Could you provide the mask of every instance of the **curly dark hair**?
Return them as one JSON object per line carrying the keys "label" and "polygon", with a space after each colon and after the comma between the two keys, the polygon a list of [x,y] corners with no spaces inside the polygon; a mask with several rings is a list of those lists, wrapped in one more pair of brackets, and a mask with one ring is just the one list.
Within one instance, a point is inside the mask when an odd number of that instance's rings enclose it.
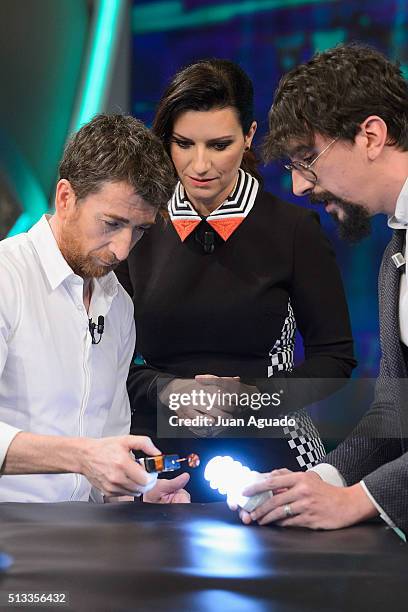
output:
{"label": "curly dark hair", "polygon": [[133,186],[137,194],[147,202],[161,211],[166,211],[166,205],[172,194],[176,183],[173,166],[160,140],[140,121],[133,117],[117,114],[99,114],[88,123],[82,126],[68,141],[59,168],[59,178],[69,181],[79,201],[91,193],[97,192],[106,181],[126,181]]}
{"label": "curly dark hair", "polygon": [[408,150],[408,85],[398,65],[391,62],[380,52],[368,46],[354,43],[344,44],[315,55],[310,61],[293,69],[282,78],[277,89],[269,115],[269,132],[264,141],[263,152],[266,162],[288,154],[293,143],[309,146],[313,144],[316,133],[332,138],[339,138],[353,142],[362,122],[370,115],[377,115],[383,119],[388,129],[388,137],[387,144],[395,146],[403,150]]}
{"label": "curly dark hair", "polygon": [[[175,75],[164,92],[158,104],[152,128],[155,134],[163,141],[166,150],[170,155],[170,143],[174,123],[181,114],[187,111],[203,111],[232,107],[235,111],[244,134],[248,133],[254,119],[253,90],[252,81],[243,69],[237,64],[229,60],[213,58],[199,61],[184,68]],[[241,165],[242,168],[260,179],[257,169],[257,160],[253,151],[245,151]]]}

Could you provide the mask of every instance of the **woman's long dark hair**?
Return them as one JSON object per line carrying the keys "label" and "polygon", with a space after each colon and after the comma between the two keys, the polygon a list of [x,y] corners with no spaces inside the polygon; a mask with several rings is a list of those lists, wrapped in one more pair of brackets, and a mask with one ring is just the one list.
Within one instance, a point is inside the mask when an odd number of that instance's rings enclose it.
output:
{"label": "woman's long dark hair", "polygon": [[[163,94],[159,102],[153,124],[153,131],[163,142],[168,153],[170,154],[170,144],[174,123],[181,114],[187,111],[205,111],[213,109],[231,107],[235,110],[244,135],[248,135],[253,119],[253,87],[250,78],[238,65],[231,61],[222,59],[210,59],[197,62],[184,68],[176,74]],[[257,160],[253,151],[244,151],[241,167],[260,180],[262,180],[257,168]]]}

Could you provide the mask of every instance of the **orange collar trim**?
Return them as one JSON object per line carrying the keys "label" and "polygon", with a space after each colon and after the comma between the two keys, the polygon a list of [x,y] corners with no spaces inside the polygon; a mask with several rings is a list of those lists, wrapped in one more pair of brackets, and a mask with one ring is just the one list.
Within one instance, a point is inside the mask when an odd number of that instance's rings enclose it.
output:
{"label": "orange collar trim", "polygon": [[219,207],[206,217],[200,216],[188,199],[183,185],[179,182],[168,205],[170,218],[182,242],[193,232],[204,219],[225,242],[231,236],[244,220],[252,208],[259,188],[259,183],[256,178],[239,168],[239,174],[236,186],[231,194]]}

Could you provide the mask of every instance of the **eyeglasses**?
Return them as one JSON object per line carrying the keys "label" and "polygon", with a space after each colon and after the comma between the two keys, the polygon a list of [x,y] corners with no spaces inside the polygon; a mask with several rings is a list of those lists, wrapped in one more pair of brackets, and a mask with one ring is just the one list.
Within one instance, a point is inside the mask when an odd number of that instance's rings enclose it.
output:
{"label": "eyeglasses", "polygon": [[304,162],[300,161],[295,161],[285,164],[284,168],[290,172],[293,172],[293,170],[300,172],[303,177],[309,182],[313,183],[314,186],[318,181],[317,175],[311,168],[324,153],[328,151],[331,146],[339,139],[335,138],[309,163]]}

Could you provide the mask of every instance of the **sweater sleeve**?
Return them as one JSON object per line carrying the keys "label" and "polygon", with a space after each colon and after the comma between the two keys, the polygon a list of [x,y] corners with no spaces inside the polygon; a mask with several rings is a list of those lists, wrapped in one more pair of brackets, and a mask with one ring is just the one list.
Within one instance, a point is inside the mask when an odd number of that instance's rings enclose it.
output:
{"label": "sweater sleeve", "polygon": [[167,383],[171,381],[174,377],[149,366],[137,364],[133,362],[131,365],[127,382],[127,386],[130,402],[132,419],[131,424],[131,433],[138,435],[145,435],[155,438],[157,434],[157,415],[158,395],[160,391]]}
{"label": "sweater sleeve", "polygon": [[[317,213],[310,211],[299,219],[294,236],[292,281],[290,290],[291,302],[296,322],[303,339],[305,360],[290,371],[278,372],[278,382],[276,376],[256,382],[260,391],[270,393],[285,386],[285,380],[300,379],[296,384],[286,384],[286,393],[290,392],[291,403],[292,407],[300,407],[319,400],[342,387],[356,365],[353,350],[353,342],[347,305],[341,278],[332,247],[321,229]],[[315,379],[327,379],[320,382]]]}

